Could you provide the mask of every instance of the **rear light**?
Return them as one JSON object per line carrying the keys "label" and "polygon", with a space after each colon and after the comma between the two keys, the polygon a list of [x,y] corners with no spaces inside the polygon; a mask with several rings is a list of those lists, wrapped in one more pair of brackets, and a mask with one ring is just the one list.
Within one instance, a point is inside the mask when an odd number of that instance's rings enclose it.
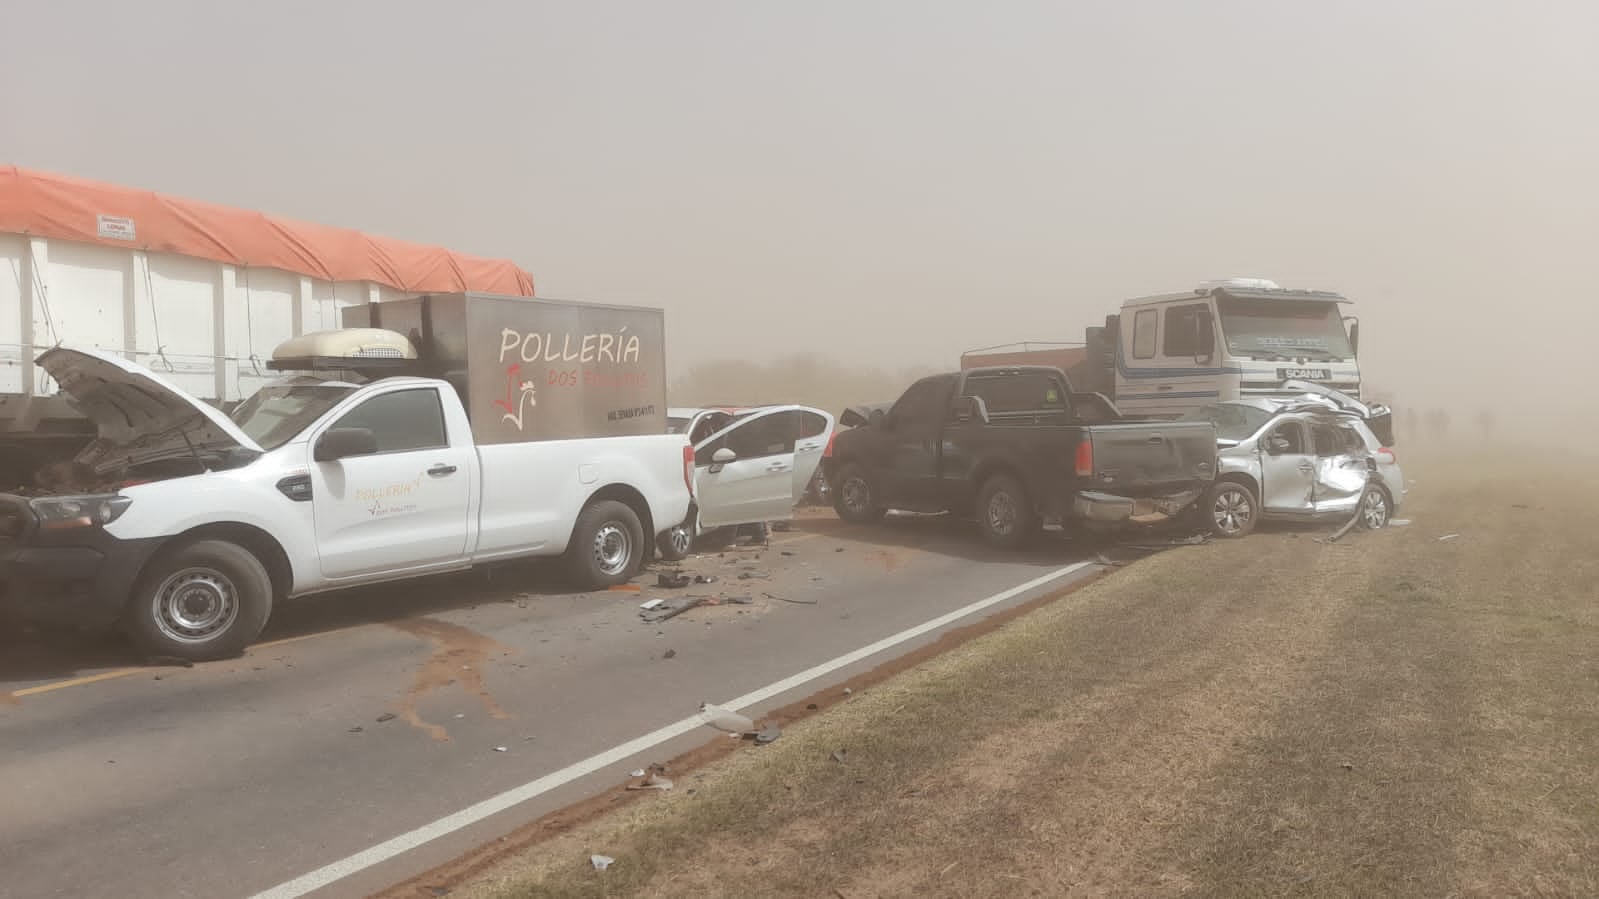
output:
{"label": "rear light", "polygon": [[836,438],[836,432],[830,436],[829,439],[824,449],[823,456],[824,459],[831,458],[833,453],[834,441]]}
{"label": "rear light", "polygon": [[1397,464],[1397,457],[1395,453],[1391,448],[1383,447],[1378,450],[1377,454],[1380,459],[1390,464]]}
{"label": "rear light", "polygon": [[1075,455],[1075,474],[1080,477],[1090,477],[1093,473],[1094,468],[1092,444],[1090,439],[1086,437],[1078,444]]}
{"label": "rear light", "polygon": [[694,492],[693,478],[695,463],[695,451],[693,446],[686,443],[683,447],[683,474],[685,485],[692,499]]}

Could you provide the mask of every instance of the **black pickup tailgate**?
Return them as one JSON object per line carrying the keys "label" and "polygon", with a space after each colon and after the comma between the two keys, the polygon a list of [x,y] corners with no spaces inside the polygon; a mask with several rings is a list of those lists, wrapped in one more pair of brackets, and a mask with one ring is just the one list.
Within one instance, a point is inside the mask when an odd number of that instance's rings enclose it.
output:
{"label": "black pickup tailgate", "polygon": [[1217,450],[1214,425],[1201,421],[1165,421],[1096,425],[1086,428],[1092,447],[1093,474],[1088,480],[1091,489],[1134,495],[1150,495],[1156,492],[1200,486],[1215,479]]}

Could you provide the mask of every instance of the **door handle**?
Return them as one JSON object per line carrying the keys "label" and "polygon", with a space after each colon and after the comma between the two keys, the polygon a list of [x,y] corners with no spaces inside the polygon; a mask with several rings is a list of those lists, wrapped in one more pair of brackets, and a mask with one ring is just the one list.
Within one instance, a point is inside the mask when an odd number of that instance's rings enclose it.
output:
{"label": "door handle", "polygon": [[781,463],[775,463],[768,466],[767,470],[773,472],[787,471],[789,467],[787,464]]}
{"label": "door handle", "polygon": [[438,464],[426,470],[429,476],[437,478],[451,475],[457,471],[457,466],[453,465]]}
{"label": "door handle", "polygon": [[1297,467],[1303,472],[1313,472],[1315,469],[1315,465],[1308,463],[1302,463]]}
{"label": "door handle", "polygon": [[1146,443],[1151,444],[1159,444],[1165,442],[1165,438],[1161,435],[1155,435],[1147,438]]}

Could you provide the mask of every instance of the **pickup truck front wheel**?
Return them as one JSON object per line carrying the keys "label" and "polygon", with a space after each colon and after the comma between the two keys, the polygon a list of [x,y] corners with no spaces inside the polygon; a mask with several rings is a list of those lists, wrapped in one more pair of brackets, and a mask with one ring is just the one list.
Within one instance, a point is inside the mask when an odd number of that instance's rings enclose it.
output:
{"label": "pickup truck front wheel", "polygon": [[194,661],[206,661],[235,657],[259,636],[270,615],[273,602],[273,586],[267,570],[252,552],[227,541],[201,540],[157,558],[140,577],[123,619],[131,638],[145,653]]}
{"label": "pickup truck front wheel", "polygon": [[841,519],[854,524],[874,524],[881,521],[886,515],[886,509],[880,505],[871,483],[863,470],[859,466],[849,465],[842,470],[832,492],[835,511]]}
{"label": "pickup truck front wheel", "polygon": [[578,519],[567,557],[571,573],[580,585],[590,588],[610,587],[628,582],[641,567],[645,547],[643,530],[636,512],[621,502],[607,500],[595,503],[584,510]]}
{"label": "pickup truck front wheel", "polygon": [[1009,550],[1021,548],[1038,533],[1040,522],[1023,485],[1016,479],[1008,475],[996,475],[985,482],[979,493],[976,510],[979,528],[984,539],[993,547]]}

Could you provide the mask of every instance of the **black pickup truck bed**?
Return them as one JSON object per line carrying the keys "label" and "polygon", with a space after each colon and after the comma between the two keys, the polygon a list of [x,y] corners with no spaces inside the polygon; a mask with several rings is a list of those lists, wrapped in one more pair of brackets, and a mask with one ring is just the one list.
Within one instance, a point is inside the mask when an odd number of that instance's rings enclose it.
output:
{"label": "black pickup truck bed", "polygon": [[873,414],[869,424],[838,435],[826,466],[840,517],[859,523],[879,520],[888,510],[966,513],[976,519],[986,539],[1008,548],[1025,542],[1044,520],[1108,524],[1157,521],[1177,514],[1192,504],[1214,480],[1217,465],[1214,427],[1207,422],[1104,422],[1117,416],[1109,402],[1074,394],[1063,371],[1042,367],[975,369],[929,377],[911,386],[886,414]]}

